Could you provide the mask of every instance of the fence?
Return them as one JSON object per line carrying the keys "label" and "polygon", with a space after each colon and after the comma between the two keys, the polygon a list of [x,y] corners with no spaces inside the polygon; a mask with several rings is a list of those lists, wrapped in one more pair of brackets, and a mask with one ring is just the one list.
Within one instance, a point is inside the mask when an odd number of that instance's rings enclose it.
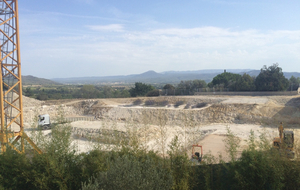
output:
{"label": "fence", "polygon": [[166,95],[171,96],[171,95],[175,96],[186,95],[195,95],[195,93],[202,92],[218,92],[229,91],[229,89],[227,88],[198,88],[196,89],[164,89],[160,90],[160,95],[162,96]]}
{"label": "fence", "polygon": [[298,88],[298,91],[242,91],[231,91],[230,92],[228,88],[199,88],[194,90],[186,89],[164,89],[160,90],[160,96],[173,96],[192,95],[232,95],[251,96],[292,96],[300,94],[300,88]]}
{"label": "fence", "polygon": [[65,120],[67,122],[83,121],[95,121],[95,117],[91,116],[79,116],[75,117],[66,117]]}

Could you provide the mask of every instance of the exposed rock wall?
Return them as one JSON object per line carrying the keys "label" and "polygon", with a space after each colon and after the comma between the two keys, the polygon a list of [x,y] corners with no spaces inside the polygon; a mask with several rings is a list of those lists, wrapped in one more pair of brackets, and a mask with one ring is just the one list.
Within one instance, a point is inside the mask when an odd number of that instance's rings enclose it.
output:
{"label": "exposed rock wall", "polygon": [[98,119],[105,119],[115,121],[121,121],[153,124],[154,125],[158,125],[162,122],[168,125],[184,125],[193,122],[198,124],[219,123],[238,123],[261,124],[272,124],[277,123],[280,121],[286,122],[292,124],[300,124],[299,116],[300,112],[299,108],[293,107],[275,107],[262,105],[240,104],[215,104],[205,108],[197,109],[173,109],[151,108],[128,108],[124,107],[102,108],[98,110],[93,110],[94,114],[99,115]]}

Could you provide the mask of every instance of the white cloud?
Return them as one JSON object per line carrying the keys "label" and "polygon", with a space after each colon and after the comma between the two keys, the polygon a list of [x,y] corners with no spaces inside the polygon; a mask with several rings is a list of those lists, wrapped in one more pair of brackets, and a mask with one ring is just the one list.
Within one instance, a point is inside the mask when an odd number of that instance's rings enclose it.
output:
{"label": "white cloud", "polygon": [[[188,70],[211,69],[230,69],[234,68],[239,69],[259,69],[264,65],[268,65],[278,62],[284,71],[300,71],[300,30],[292,31],[281,30],[273,31],[245,30],[238,30],[225,28],[211,27],[193,28],[187,29],[181,28],[159,29],[148,31],[126,31],[122,25],[118,24],[112,24],[108,25],[93,25],[87,26],[90,30],[97,31],[73,36],[60,36],[55,39],[36,42],[32,39],[28,39],[31,44],[22,44],[23,50],[22,52],[27,55],[22,60],[34,65],[53,65],[53,68],[62,67],[67,67],[71,70],[67,73],[62,71],[52,70],[47,70],[46,77],[98,76],[140,73],[151,69],[159,72],[169,70]],[[27,68],[24,63],[25,68],[24,72],[31,72],[34,66]],[[101,33],[100,36],[98,31],[106,31],[111,33]],[[38,61],[35,55],[39,55]],[[111,31],[118,31],[112,34]],[[35,75],[35,73],[25,73]],[[39,60],[43,60],[42,64]],[[70,67],[70,64],[75,66]]]}
{"label": "white cloud", "polygon": [[122,32],[124,31],[123,26],[124,25],[118,24],[112,24],[108,25],[91,25],[85,26],[88,28],[95,31],[109,31],[118,32]]}

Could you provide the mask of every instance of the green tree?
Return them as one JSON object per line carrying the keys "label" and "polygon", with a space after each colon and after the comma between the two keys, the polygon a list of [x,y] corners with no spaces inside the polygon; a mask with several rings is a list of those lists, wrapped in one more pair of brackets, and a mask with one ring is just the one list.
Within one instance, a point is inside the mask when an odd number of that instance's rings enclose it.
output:
{"label": "green tree", "polygon": [[102,92],[104,96],[104,98],[112,98],[114,95],[114,90],[109,86],[105,86],[101,89],[104,90]]}
{"label": "green tree", "polygon": [[244,74],[239,78],[238,79],[236,83],[236,89],[234,90],[239,91],[252,91],[256,90],[255,82],[255,78],[245,73],[246,74]]}
{"label": "green tree", "polygon": [[40,100],[48,100],[49,96],[48,98],[48,94],[44,91],[44,88],[41,92],[40,90],[38,96],[37,94],[37,99]]}
{"label": "green tree", "polygon": [[180,89],[186,89],[191,91],[195,91],[200,88],[205,88],[207,85],[205,81],[203,80],[188,80],[186,81],[182,81],[178,84],[177,88]]}
{"label": "green tree", "polygon": [[240,80],[241,76],[242,75],[226,72],[223,73],[218,75],[213,78],[212,82],[211,82],[213,86],[222,86],[231,90],[236,90],[237,88],[237,81]]}
{"label": "green tree", "polygon": [[157,89],[150,91],[145,95],[149,97],[155,96],[159,96],[159,90]]}
{"label": "green tree", "polygon": [[83,99],[84,98],[96,98],[97,96],[97,90],[94,85],[83,85],[80,91],[81,91]]}
{"label": "green tree", "polygon": [[34,95],[34,93],[30,87],[27,87],[25,90],[25,95],[29,97],[35,96]]}
{"label": "green tree", "polygon": [[130,190],[141,189],[171,189],[172,185],[172,177],[168,169],[164,168],[162,162],[155,162],[152,157],[147,156],[139,159],[135,156],[131,155],[125,155],[115,158],[115,161],[110,161],[109,165],[110,165],[109,169],[105,172],[100,172],[95,178],[90,180],[87,184],[83,184],[82,190],[112,189],[126,189]]}
{"label": "green tree", "polygon": [[278,64],[276,63],[271,66],[267,67],[268,66],[264,65],[260,73],[257,77],[255,81],[256,89],[259,91],[282,91],[286,90],[289,86],[289,82],[288,79],[285,78],[282,71],[282,68],[278,67]]}
{"label": "green tree", "polygon": [[235,174],[235,178],[236,182],[235,185],[240,189],[280,189],[284,186],[283,181],[283,175],[284,171],[283,170],[282,163],[277,159],[268,158],[264,152],[255,150],[250,150],[246,151],[243,151],[242,156],[236,166]]}
{"label": "green tree", "polygon": [[185,152],[183,151],[183,147],[180,143],[178,139],[178,136],[175,136],[175,137],[171,142],[169,146],[169,151],[166,152],[169,154],[170,167],[171,169],[174,182],[173,187],[174,190],[181,189],[189,189],[193,175],[192,174],[192,169],[190,161],[187,156]]}
{"label": "green tree", "polygon": [[171,89],[172,90],[176,88],[174,86],[170,84],[166,84],[163,88],[164,89]]}
{"label": "green tree", "polygon": [[128,90],[125,89],[121,91],[121,97],[125,98],[130,97],[130,94]]}
{"label": "green tree", "polygon": [[129,92],[132,97],[140,96],[144,96],[149,92],[155,89],[152,85],[148,85],[140,82],[136,82],[135,85],[135,87],[130,89]]}
{"label": "green tree", "polygon": [[288,90],[289,88],[289,90],[293,90],[293,91],[298,89],[298,88],[300,84],[300,79],[298,76],[297,78],[293,76],[292,75],[290,79],[289,80],[289,84],[290,82]]}

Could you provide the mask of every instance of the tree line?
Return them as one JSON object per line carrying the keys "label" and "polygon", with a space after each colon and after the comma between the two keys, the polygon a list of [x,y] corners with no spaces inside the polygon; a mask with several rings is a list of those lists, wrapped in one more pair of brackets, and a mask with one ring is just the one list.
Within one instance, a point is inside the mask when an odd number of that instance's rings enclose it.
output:
{"label": "tree line", "polygon": [[107,98],[123,98],[130,97],[130,94],[128,90],[124,87],[119,88],[115,88],[108,86],[83,85],[80,86],[74,86],[70,87],[66,86],[42,88],[42,87],[33,88],[29,87],[23,89],[24,95],[30,97],[35,98],[41,100],[64,99],[74,99],[78,98],[80,99]]}
{"label": "tree line", "polygon": [[276,64],[272,64],[274,65],[268,67],[264,65],[257,77],[253,77],[246,73],[242,75],[224,72],[225,73],[220,74],[213,78],[212,82],[207,85],[210,87],[226,88],[232,91],[284,91],[289,89],[294,90],[298,89],[300,82],[300,77],[296,78],[293,76],[288,80],[283,74],[282,69]]}
{"label": "tree line", "polygon": [[[276,63],[268,67],[264,65],[257,77],[251,76],[245,73],[243,75],[227,72],[225,72],[214,77],[210,83],[207,83],[203,80],[192,80],[182,81],[176,85],[168,84],[164,85],[162,89],[169,94],[179,95],[190,94],[208,88],[216,90],[241,91],[282,91],[291,90],[293,91],[298,89],[300,83],[300,79],[293,76],[289,79],[284,76],[281,68]],[[136,83],[134,88],[132,90],[136,93],[131,93],[131,96],[152,96],[159,95],[159,92],[152,87],[146,84],[140,83]]]}
{"label": "tree line", "polygon": [[251,76],[245,73],[243,75],[225,72],[214,77],[211,82],[207,83],[203,80],[192,80],[182,81],[178,84],[167,84],[159,88],[152,85],[139,82],[136,82],[132,88],[122,87],[114,88],[110,86],[102,86],[86,85],[67,87],[69,86],[62,86],[55,88],[52,87],[48,88],[32,88],[28,87],[23,90],[25,95],[31,97],[41,100],[56,99],[65,99],[82,98],[86,99],[95,98],[122,98],[142,96],[159,96],[161,89],[167,92],[166,94],[182,95],[187,94],[193,94],[193,93],[206,88],[210,88],[215,90],[242,91],[284,91],[289,90],[294,91],[298,89],[300,83],[300,79],[293,76],[289,79],[284,76],[281,68],[276,63],[268,67],[264,65],[257,77]]}

